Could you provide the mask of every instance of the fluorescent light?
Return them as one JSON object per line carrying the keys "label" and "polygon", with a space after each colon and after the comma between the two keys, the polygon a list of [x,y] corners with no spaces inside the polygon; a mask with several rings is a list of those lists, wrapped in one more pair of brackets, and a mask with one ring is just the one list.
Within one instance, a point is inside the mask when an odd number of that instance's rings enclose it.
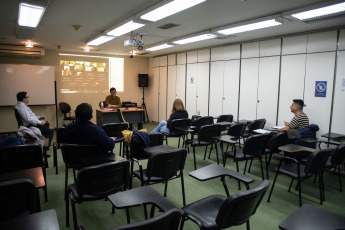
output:
{"label": "fluorescent light", "polygon": [[139,18],[146,20],[151,21],[157,21],[161,19],[169,16],[189,8],[190,8],[207,0],[175,0],[173,1],[168,3],[162,6],[143,15]]}
{"label": "fluorescent light", "polygon": [[144,24],[133,22],[133,20],[130,21],[114,29],[107,33],[107,35],[118,36],[120,36],[127,33],[142,27],[146,25]]}
{"label": "fluorescent light", "polygon": [[115,38],[114,36],[109,36],[103,35],[87,43],[87,45],[96,46],[97,46],[104,43],[109,41]]}
{"label": "fluorescent light", "polygon": [[19,26],[32,27],[37,27],[42,17],[45,10],[45,7],[37,5],[34,5],[26,3],[20,3],[19,8],[18,24]]}
{"label": "fluorescent light", "polygon": [[196,36],[183,39],[177,40],[178,41],[173,41],[173,43],[181,45],[194,42],[205,40],[209,39],[214,38],[217,36],[213,34],[204,34]]}
{"label": "fluorescent light", "polygon": [[317,17],[321,17],[327,15],[341,12],[345,11],[345,3],[343,2],[344,3],[340,3],[332,5],[319,8],[294,14],[290,15],[300,20],[303,20]]}
{"label": "fluorescent light", "polygon": [[155,51],[168,48],[173,47],[175,46],[173,45],[165,44],[161,44],[163,45],[160,45],[146,49],[146,51]]}
{"label": "fluorescent light", "polygon": [[275,21],[275,19],[270,19],[272,20],[267,20],[255,23],[234,27],[226,29],[220,30],[217,32],[219,33],[227,35],[233,34],[250,31],[264,28],[276,26],[282,24],[279,22]]}

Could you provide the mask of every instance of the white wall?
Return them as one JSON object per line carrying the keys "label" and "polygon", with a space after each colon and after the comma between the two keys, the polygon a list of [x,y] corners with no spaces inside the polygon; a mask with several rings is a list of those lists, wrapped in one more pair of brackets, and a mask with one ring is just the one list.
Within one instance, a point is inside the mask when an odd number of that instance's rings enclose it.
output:
{"label": "white wall", "polygon": [[[221,114],[233,114],[235,119],[252,119],[267,118],[266,128],[276,125],[283,125],[283,121],[290,121],[293,116],[289,108],[293,99],[299,98],[304,100],[306,105],[304,109],[309,118],[311,123],[318,124],[320,128],[319,135],[330,131],[345,134],[345,122],[342,115],[345,111],[343,104],[345,97],[345,91],[342,87],[345,77],[345,30],[335,31],[329,31],[240,44],[236,45],[196,50],[181,54],[177,54],[176,65],[188,63],[179,68],[186,71],[185,82],[186,107],[190,115],[196,114],[217,116]],[[315,81],[327,81],[327,92],[326,97],[315,97]],[[169,68],[168,75],[177,75],[173,63]],[[174,91],[169,89],[167,98],[174,98],[170,93]],[[175,83],[175,94],[177,90],[183,91]],[[340,34],[338,42],[338,33]]]}

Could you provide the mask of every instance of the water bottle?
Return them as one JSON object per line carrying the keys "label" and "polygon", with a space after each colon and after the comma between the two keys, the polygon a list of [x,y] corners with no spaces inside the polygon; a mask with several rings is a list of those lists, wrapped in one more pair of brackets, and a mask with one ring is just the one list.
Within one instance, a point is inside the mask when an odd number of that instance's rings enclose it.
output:
{"label": "water bottle", "polygon": [[104,102],[102,100],[101,105],[101,110],[105,109],[104,108]]}
{"label": "water bottle", "polygon": [[197,113],[198,116],[200,116],[200,110],[198,110]]}

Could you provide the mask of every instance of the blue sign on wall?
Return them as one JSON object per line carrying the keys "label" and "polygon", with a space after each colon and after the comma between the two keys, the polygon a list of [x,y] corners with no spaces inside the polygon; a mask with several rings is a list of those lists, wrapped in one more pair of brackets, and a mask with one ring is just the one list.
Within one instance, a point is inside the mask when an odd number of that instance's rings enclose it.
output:
{"label": "blue sign on wall", "polygon": [[327,87],[327,81],[316,81],[315,84],[315,97],[326,97]]}

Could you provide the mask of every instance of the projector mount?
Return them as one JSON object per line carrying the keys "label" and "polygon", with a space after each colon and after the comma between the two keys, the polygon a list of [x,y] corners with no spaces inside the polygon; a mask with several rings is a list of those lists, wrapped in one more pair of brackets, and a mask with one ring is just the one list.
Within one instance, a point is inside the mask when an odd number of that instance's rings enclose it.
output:
{"label": "projector mount", "polygon": [[135,47],[139,48],[138,49],[138,50],[142,50],[144,44],[142,39],[143,35],[140,35],[140,40],[134,39],[140,34],[136,34],[132,31],[130,35],[130,39],[129,40],[125,40],[124,42],[124,46],[132,46],[132,50]]}

